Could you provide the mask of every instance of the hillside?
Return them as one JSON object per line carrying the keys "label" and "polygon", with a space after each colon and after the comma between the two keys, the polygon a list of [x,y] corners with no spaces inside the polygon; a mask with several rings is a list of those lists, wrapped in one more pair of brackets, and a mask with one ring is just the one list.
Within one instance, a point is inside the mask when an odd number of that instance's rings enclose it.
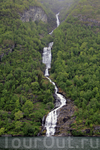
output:
{"label": "hillside", "polygon": [[72,12],[71,10],[70,16],[73,16],[77,18],[81,21],[83,22],[81,23],[87,24],[91,26],[96,25],[96,26],[100,26],[100,15],[99,17],[100,11],[99,12],[100,7],[100,3],[99,0],[94,0],[96,1],[90,0],[80,0],[79,2],[73,10]]}
{"label": "hillside", "polygon": [[[99,24],[98,24],[100,20],[99,15],[99,10],[100,2],[96,0],[97,1],[89,0],[81,0],[83,1],[79,1],[77,5],[73,7],[69,10],[69,14],[65,22],[64,22],[55,30],[53,34],[54,40],[54,45],[52,51],[53,58],[52,62],[51,73],[51,78],[55,81],[66,97],[74,101],[74,105],[76,105],[76,111],[74,114],[75,118],[76,118],[73,124],[71,124],[69,130],[66,130],[66,123],[62,125],[59,129],[59,134],[62,133],[62,129],[64,129],[65,136],[66,134],[67,136],[69,132],[71,135],[100,135],[100,32],[100,28]],[[95,22],[98,21],[98,23]]]}
{"label": "hillside", "polygon": [[39,0],[42,4],[50,8],[54,13],[58,13],[59,12],[66,7],[68,7],[66,6],[70,4],[74,1],[72,0]]}
{"label": "hillside", "polygon": [[21,15],[29,10],[31,5],[32,10],[39,7],[39,10],[47,15],[41,4],[36,1],[30,0],[31,1],[23,0],[1,0],[0,3],[0,55],[1,59],[0,64],[0,135],[7,134],[11,135],[34,136],[38,134],[41,129],[41,125],[43,116],[47,114],[49,110],[51,110],[54,106],[54,97],[53,99],[54,88],[52,84],[43,76],[43,72],[46,66],[42,64],[41,52],[44,46],[45,41],[44,37],[48,34],[48,27],[47,29],[48,24],[40,20],[33,21],[31,20],[25,22],[21,20]]}
{"label": "hillside", "polygon": [[[0,117],[0,136],[4,135],[23,136],[37,136],[41,130],[42,118],[48,114],[54,106],[55,101],[53,96],[54,92],[54,87],[44,76],[45,65],[42,62],[42,53],[43,47],[48,45],[48,43],[53,41],[54,43],[52,50],[52,65],[50,71],[50,78],[56,83],[60,93],[63,93],[67,99],[67,105],[61,108],[58,118],[57,129],[56,135],[72,135],[77,136],[81,135],[90,136],[100,136],[100,23],[99,10],[100,4],[99,0],[24,0],[0,0]],[[48,35],[49,32],[56,27],[55,13],[60,12],[61,25],[56,29],[55,29],[52,35]],[[45,131],[41,134],[45,135]]]}
{"label": "hillside", "polygon": [[56,13],[55,14],[59,12],[60,12],[60,16],[59,14],[60,18],[60,21],[63,21],[66,17],[68,15],[66,15],[69,9],[72,5],[74,2],[74,4],[78,1],[80,0],[39,0],[43,5],[45,8],[46,10],[46,8],[52,10],[52,12]]}

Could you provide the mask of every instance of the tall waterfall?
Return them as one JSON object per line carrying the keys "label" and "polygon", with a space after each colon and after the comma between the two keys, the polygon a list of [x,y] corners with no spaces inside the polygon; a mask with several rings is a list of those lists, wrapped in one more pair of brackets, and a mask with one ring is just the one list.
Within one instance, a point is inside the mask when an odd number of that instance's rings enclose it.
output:
{"label": "tall waterfall", "polygon": [[51,67],[51,49],[53,45],[53,42],[49,43],[49,46],[48,47],[44,47],[43,52],[43,59],[42,57],[43,61],[41,61],[45,64],[46,64],[45,76],[49,76],[48,69],[52,68]]}
{"label": "tall waterfall", "polygon": [[57,24],[57,28],[60,24],[60,22],[58,16],[59,16],[59,12],[57,15],[56,13],[56,17],[57,21],[56,20]]}
{"label": "tall waterfall", "polygon": [[[48,69],[51,68],[51,51],[53,44],[53,42],[51,42],[48,47],[44,47],[43,52],[43,60],[42,62],[47,65],[46,66],[45,74],[46,78],[55,86],[55,94],[58,99],[60,99],[60,101],[61,105],[57,108],[53,110],[47,115],[45,123],[46,131],[46,136],[51,136],[55,134],[55,129],[57,122],[58,111],[62,106],[66,105],[66,99],[61,94],[57,93],[58,91],[58,89],[54,82],[53,83],[49,77],[48,79],[49,74]],[[59,17],[58,19],[59,14],[60,13],[56,14],[57,26],[57,28],[60,24]],[[50,33],[48,34],[51,34],[53,33],[53,31]]]}
{"label": "tall waterfall", "polygon": [[[60,24],[59,17],[59,13],[57,15],[56,13],[56,18],[57,28]],[[51,35],[56,28],[49,33]]]}

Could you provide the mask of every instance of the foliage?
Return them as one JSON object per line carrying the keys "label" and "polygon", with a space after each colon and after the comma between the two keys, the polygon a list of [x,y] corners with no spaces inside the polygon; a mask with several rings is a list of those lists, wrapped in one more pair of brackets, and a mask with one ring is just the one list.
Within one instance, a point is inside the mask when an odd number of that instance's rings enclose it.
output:
{"label": "foliage", "polygon": [[[44,104],[44,100],[47,95],[49,89],[49,95],[51,96],[54,91],[54,87],[43,75],[43,70],[45,69],[45,65],[41,64],[42,60],[41,56],[42,50],[44,46],[45,41],[44,36],[46,36],[48,32],[47,25],[41,21],[37,22],[31,22],[33,21],[23,23],[20,19],[19,13],[23,13],[24,11],[29,9],[30,6],[38,6],[44,9],[42,5],[36,0],[14,0],[0,1],[0,58],[1,58],[0,63],[0,119],[0,135],[4,134],[8,134],[19,135],[19,134],[26,135],[37,135],[41,128],[41,121],[44,115],[48,114],[48,109],[45,105],[48,101],[48,97]],[[45,81],[47,83],[44,87]],[[41,112],[40,114],[36,112]],[[52,99],[53,101],[53,96]],[[34,120],[33,118],[34,115]],[[24,131],[25,128],[25,133]]]}
{"label": "foliage", "polygon": [[6,129],[2,128],[0,130],[0,135],[4,134],[4,130]]}
{"label": "foliage", "polygon": [[79,18],[71,17],[70,15],[66,21],[61,24],[59,28],[56,29],[53,34],[54,38],[54,45],[52,51],[53,58],[52,63],[51,72],[55,82],[57,82],[57,85],[66,93],[66,97],[67,97],[73,100],[78,109],[76,116],[77,116],[77,121],[86,119],[86,124],[84,125],[91,127],[96,124],[100,125],[100,118],[99,120],[100,110],[100,75],[99,77],[100,71],[100,63],[99,59],[100,53],[100,44],[98,40],[100,33],[95,32],[97,27],[98,28],[100,29],[100,27],[92,26],[88,26],[81,23],[82,22],[77,19]]}
{"label": "foliage", "polygon": [[19,111],[15,113],[15,120],[21,120],[19,119],[23,118],[23,116],[22,111]]}
{"label": "foliage", "polygon": [[[50,41],[54,41],[52,52],[52,60],[51,75],[53,79],[66,95],[66,97],[72,99],[77,107],[77,111],[75,112],[76,118],[76,123],[74,126],[77,130],[73,131],[73,135],[83,135],[82,131],[77,132],[78,128],[77,126],[83,123],[87,127],[93,129],[93,125],[100,125],[100,35],[99,16],[99,12],[100,2],[97,0],[96,1],[90,0],[75,0],[75,2],[67,12],[67,8],[64,14],[62,10],[61,16],[64,20],[68,14],[67,20],[62,23],[54,32],[52,36],[47,34],[50,29],[51,24],[53,28],[55,25],[54,21],[55,19],[54,14],[51,10],[57,12],[61,3],[62,7],[67,2],[71,5],[72,1],[64,0],[64,4],[60,0],[55,10],[52,4],[56,5],[58,0],[52,1],[48,1],[52,3],[50,4],[44,0],[39,0],[44,3],[44,7],[36,0],[23,0],[2,0],[0,3],[0,119],[0,135],[5,134],[11,134],[16,135],[20,134],[27,136],[36,136],[41,129],[41,124],[43,116],[47,114],[54,106],[54,100],[53,96],[54,90],[54,86],[43,76],[43,72],[46,66],[42,64],[42,60],[41,56],[43,47]],[[20,20],[19,12],[21,14],[26,10],[28,10],[30,6],[37,6],[42,7],[47,14],[48,18],[48,23],[52,23],[49,25],[44,23],[40,21],[32,22],[32,21],[24,23]]]}

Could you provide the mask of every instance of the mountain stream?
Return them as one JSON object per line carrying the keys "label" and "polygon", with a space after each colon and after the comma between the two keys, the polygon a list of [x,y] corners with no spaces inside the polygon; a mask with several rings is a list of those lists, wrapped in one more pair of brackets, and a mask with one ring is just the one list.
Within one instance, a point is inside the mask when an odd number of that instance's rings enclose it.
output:
{"label": "mountain stream", "polygon": [[[48,47],[44,47],[43,52],[42,62],[46,65],[45,73],[45,77],[55,86],[55,91],[56,99],[57,97],[60,101],[60,106],[59,106],[51,111],[47,116],[45,121],[46,135],[46,136],[50,136],[54,135],[56,130],[55,128],[57,123],[57,119],[58,113],[60,111],[58,111],[62,106],[66,105],[66,100],[63,95],[62,95],[58,93],[58,89],[55,83],[53,82],[52,81],[48,76],[49,76],[49,71],[47,70],[51,68],[51,60],[52,56],[51,55],[51,51],[53,44],[53,42],[52,42],[50,43],[49,43]],[[60,25],[59,17],[59,13],[55,15],[57,16],[56,17],[57,27]],[[54,30],[50,33],[48,34],[52,34]]]}

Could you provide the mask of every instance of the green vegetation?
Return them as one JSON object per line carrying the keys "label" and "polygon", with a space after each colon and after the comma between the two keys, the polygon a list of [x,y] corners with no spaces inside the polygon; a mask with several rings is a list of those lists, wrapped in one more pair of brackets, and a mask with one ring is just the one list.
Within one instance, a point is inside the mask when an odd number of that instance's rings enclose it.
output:
{"label": "green vegetation", "polygon": [[[45,69],[45,65],[42,64],[42,58],[41,56],[43,47],[53,40],[54,42],[52,53],[52,57],[51,78],[56,82],[58,87],[65,93],[66,93],[66,97],[72,99],[77,107],[75,112],[76,120],[72,126],[73,130],[73,135],[87,135],[89,134],[81,131],[87,129],[91,129],[90,135],[92,135],[93,127],[100,124],[100,37],[99,10],[100,4],[99,0],[78,0],[72,1],[67,0],[59,1],[56,7],[57,0],[54,1],[38,0],[44,4],[44,6],[36,0],[0,0],[0,135],[7,134],[29,136],[36,136],[41,129],[41,124],[43,116],[47,114],[54,106],[54,100],[53,96],[54,90],[54,86],[43,76],[43,72]],[[31,20],[23,23],[20,19],[20,15],[26,10],[28,10],[30,6],[36,6],[40,7],[44,10],[48,17],[48,23],[46,24],[41,21],[32,22]],[[62,23],[54,32],[52,38],[48,33],[51,29],[55,27],[55,18],[54,13],[58,12],[62,6],[61,15],[60,15],[62,21],[68,16],[67,20]],[[69,6],[65,7],[68,3],[71,6],[69,10]],[[95,134],[100,134],[99,131]]]}
{"label": "green vegetation", "polygon": [[73,15],[71,16],[78,17],[80,21],[84,21],[82,23],[88,24],[87,23],[92,26],[93,25],[97,25],[97,27],[100,20],[100,10],[99,12],[100,8],[100,1],[98,0],[92,1],[94,0],[80,0],[78,4],[76,5],[75,10],[74,8],[72,12],[71,10],[70,16]]}
{"label": "green vegetation", "polygon": [[[61,10],[65,8],[65,7],[73,2],[73,0],[39,0],[39,1],[51,9],[53,12],[57,13]],[[76,1],[77,0],[75,0],[75,1]]]}
{"label": "green vegetation", "polygon": [[[100,30],[99,26],[88,26],[84,24],[77,18],[75,12],[76,8],[74,11],[73,9],[74,15],[74,16],[70,14],[67,20],[60,25],[54,32],[53,34],[54,40],[54,45],[52,51],[53,58],[52,63],[51,71],[52,75],[51,76],[60,88],[66,93],[66,97],[72,99],[77,107],[77,110],[75,114],[76,116],[76,127],[74,127],[78,130],[77,126],[78,128],[79,121],[81,125],[84,119],[85,122],[83,127],[82,125],[80,129],[87,128],[93,128],[94,125],[100,125],[100,32],[96,32]],[[96,3],[97,1],[92,4]]]}
{"label": "green vegetation", "polygon": [[[4,1],[6,0],[1,0],[0,3],[0,55],[5,54],[1,57],[0,68],[0,135],[4,134],[21,135],[34,136],[38,134],[41,129],[41,125],[43,116],[47,114],[49,110],[54,107],[54,99],[52,95],[54,88],[52,84],[43,76],[43,72],[46,66],[42,64],[42,60],[41,56],[42,50],[44,46],[45,40],[44,36],[48,34],[47,27],[48,25],[40,21],[23,23],[20,19],[19,12],[22,13],[24,10],[29,8],[29,4],[35,6],[41,6],[41,4],[36,1],[30,0],[31,1],[23,0],[10,0]],[[14,51],[11,53],[9,52]]]}
{"label": "green vegetation", "polygon": [[[65,19],[69,12],[68,11],[72,4],[74,3],[76,5],[78,4],[76,2],[80,0],[39,0],[42,4],[43,2],[44,7],[46,8],[44,9],[50,10],[46,12],[49,12],[51,9],[53,13],[54,11],[55,14],[59,12],[60,12],[59,18],[60,16],[60,21],[66,20]],[[72,12],[72,9],[71,10]]]}
{"label": "green vegetation", "polygon": [[32,49],[34,49],[42,51],[42,47],[40,39],[42,38],[48,33],[47,28],[48,25],[40,21],[41,22],[31,22],[23,23],[20,19],[19,13],[21,13],[21,10],[28,9],[27,7],[26,9],[26,2],[28,3],[27,6],[28,7],[30,3],[32,6],[31,2],[34,2],[33,5],[35,2],[31,0],[30,2],[24,1],[14,1],[8,0],[7,2],[3,1],[0,6],[0,55],[4,54],[2,53],[9,54],[7,53],[14,49],[15,46],[18,51],[22,46],[20,45],[24,45],[25,48],[27,49],[27,48],[31,50]]}
{"label": "green vegetation", "polygon": [[64,21],[67,17],[78,4],[79,0],[65,0],[65,2],[68,2],[64,4],[63,9],[61,9],[59,17],[60,17],[60,21]]}

